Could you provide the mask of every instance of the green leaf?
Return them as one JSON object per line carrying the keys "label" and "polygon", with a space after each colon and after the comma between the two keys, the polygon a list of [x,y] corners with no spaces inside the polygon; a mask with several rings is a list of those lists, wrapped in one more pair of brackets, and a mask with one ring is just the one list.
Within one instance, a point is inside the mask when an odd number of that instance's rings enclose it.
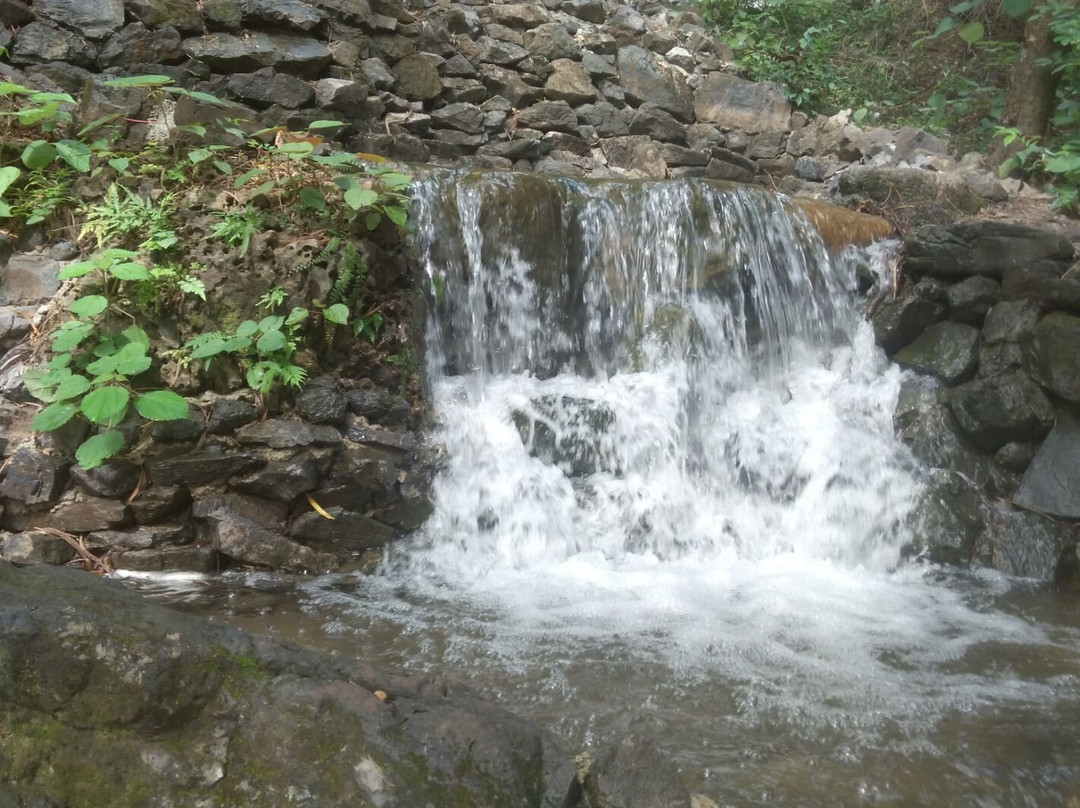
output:
{"label": "green leaf", "polygon": [[382,220],[382,215],[377,211],[372,210],[366,215],[364,221],[365,226],[369,231],[373,231],[378,227]]}
{"label": "green leaf", "polygon": [[83,138],[94,130],[106,124],[123,117],[124,112],[115,112],[101,117],[91,122],[83,127],[76,133],[78,138]]}
{"label": "green leaf", "polygon": [[209,149],[204,148],[200,148],[189,151],[187,157],[193,164],[197,164],[211,158],[213,154]]}
{"label": "green leaf", "polygon": [[274,180],[267,180],[255,188],[252,192],[252,198],[267,194],[274,190],[277,184]]}
{"label": "green leaf", "polygon": [[67,280],[81,277],[95,270],[98,266],[96,262],[92,260],[86,260],[71,264],[61,270],[58,274],[59,280]]}
{"label": "green leaf", "polygon": [[957,35],[964,41],[970,45],[975,43],[983,39],[985,32],[985,28],[981,22],[971,22],[960,26],[957,30]]}
{"label": "green leaf", "polygon": [[109,265],[107,270],[109,274],[118,279],[124,281],[137,281],[146,280],[150,278],[149,272],[145,266],[141,264],[133,262],[123,262]]}
{"label": "green leaf", "polygon": [[77,374],[73,374],[69,376],[57,386],[54,396],[56,401],[65,401],[82,395],[90,389],[90,382],[86,377]]}
{"label": "green leaf", "polygon": [[327,321],[338,324],[347,324],[349,317],[349,309],[344,303],[338,303],[327,308],[324,312],[324,317]]}
{"label": "green leaf", "polygon": [[345,192],[344,200],[348,206],[354,210],[358,210],[370,206],[378,201],[379,195],[376,191],[369,189],[365,189],[358,187],[353,187]]}
{"label": "green leaf", "polygon": [[145,372],[151,365],[152,361],[146,352],[146,347],[137,343],[129,343],[114,355],[116,366],[115,371],[126,376],[133,376]]}
{"label": "green leaf", "polygon": [[941,35],[956,28],[958,23],[956,19],[952,17],[946,17],[940,22],[931,37],[936,37]]}
{"label": "green leaf", "polygon": [[324,194],[318,189],[311,186],[304,186],[299,193],[299,198],[302,205],[307,208],[320,212],[325,212],[327,209],[327,204]]}
{"label": "green leaf", "polygon": [[95,376],[109,375],[115,373],[117,369],[117,358],[115,353],[108,353],[87,364],[85,370]]}
{"label": "green leaf", "polygon": [[126,88],[148,88],[159,87],[172,84],[173,80],[170,76],[155,74],[131,76],[113,79],[103,82],[104,86]]}
{"label": "green leaf", "polygon": [[71,354],[65,353],[55,357],[48,363],[48,367],[52,369],[62,369],[67,368],[71,365],[73,358]]}
{"label": "green leaf", "polygon": [[345,124],[339,121],[331,120],[318,120],[311,123],[307,126],[307,130],[315,130],[340,127],[345,126]]}
{"label": "green leaf", "polygon": [[307,309],[300,307],[294,307],[286,319],[284,325],[287,327],[295,326],[303,322],[308,318],[309,314]]}
{"label": "green leaf", "polygon": [[266,169],[257,168],[253,168],[239,175],[233,182],[233,188],[239,188],[247,183],[251,180],[264,174]]}
{"label": "green leaf", "polygon": [[243,337],[252,337],[259,329],[259,324],[252,320],[245,320],[236,328],[236,336]]}
{"label": "green leaf", "polygon": [[185,399],[172,391],[162,390],[157,390],[140,395],[135,402],[136,410],[144,417],[150,420],[161,421],[187,419],[189,414],[188,404]]}
{"label": "green leaf", "polygon": [[234,352],[243,351],[251,347],[252,337],[248,336],[243,337],[239,336],[234,336],[223,343],[222,348],[222,352]]}
{"label": "green leaf", "polygon": [[83,318],[87,318],[94,317],[102,313],[108,306],[108,299],[101,295],[88,295],[77,299],[70,304],[69,310],[78,317]]}
{"label": "green leaf", "polygon": [[1014,18],[1020,18],[1024,16],[1029,12],[1031,5],[1030,0],[1004,0],[1002,7],[1006,14]]}
{"label": "green leaf", "polygon": [[1049,172],[1056,174],[1066,174],[1080,170],[1080,154],[1059,154],[1045,161],[1045,169]]}
{"label": "green leaf", "polygon": [[130,162],[129,158],[119,157],[117,158],[112,158],[108,160],[108,165],[114,169],[117,172],[124,175],[128,170],[130,166]]}
{"label": "green leaf", "polygon": [[85,441],[76,452],[76,459],[84,470],[90,470],[101,465],[103,461],[119,452],[123,448],[124,440],[122,433],[112,430],[102,434],[93,436]]}
{"label": "green leaf", "polygon": [[412,178],[407,175],[397,172],[388,172],[379,176],[380,183],[389,190],[398,190],[402,188],[410,186],[412,182]]}
{"label": "green leaf", "polygon": [[71,404],[58,402],[50,405],[37,414],[32,423],[32,428],[37,431],[44,432],[55,430],[67,423],[78,411],[78,407]]}
{"label": "green leaf", "polygon": [[234,171],[233,167],[227,162],[223,160],[215,160],[211,162],[223,175],[232,175]]}
{"label": "green leaf", "polygon": [[202,343],[192,350],[190,357],[193,359],[203,359],[212,357],[217,355],[223,351],[225,343],[225,339],[220,336]]}
{"label": "green leaf", "polygon": [[20,169],[12,166],[0,167],[0,196],[4,193],[21,174]]}
{"label": "green leaf", "polygon": [[283,332],[276,330],[272,330],[264,333],[259,339],[256,344],[256,350],[261,354],[265,354],[284,349],[288,344],[287,339]]}
{"label": "green leaf", "polygon": [[344,191],[348,191],[355,188],[359,188],[358,181],[354,176],[347,174],[340,174],[334,178],[333,183]]}
{"label": "green leaf", "polygon": [[258,324],[258,330],[264,334],[273,331],[279,331],[284,323],[284,317],[277,315],[270,315],[262,319]]}
{"label": "green leaf", "polygon": [[384,210],[387,216],[394,224],[400,228],[404,228],[407,222],[408,214],[405,208],[391,205],[393,206],[386,206]]}
{"label": "green leaf", "polygon": [[89,173],[92,151],[87,144],[67,139],[56,142],[56,149],[59,156],[73,168],[83,173]]}
{"label": "green leaf", "polygon": [[307,141],[303,141],[286,142],[279,146],[274,150],[278,153],[283,154],[293,157],[302,157],[310,154],[314,150],[314,145]]}
{"label": "green leaf", "polygon": [[88,337],[96,331],[93,323],[85,321],[73,321],[64,324],[52,334],[52,340],[51,348],[54,353],[64,353],[75,349]]}
{"label": "green leaf", "polygon": [[150,339],[147,333],[140,327],[136,325],[132,325],[122,331],[121,334],[128,343],[137,344],[148,348],[150,344]]}
{"label": "green leaf", "polygon": [[249,368],[245,375],[245,379],[250,387],[264,394],[269,393],[273,386],[274,379],[280,374],[281,367],[277,362],[261,361]]}
{"label": "green leaf", "polygon": [[82,399],[81,408],[83,414],[93,423],[114,425],[123,418],[130,400],[130,393],[126,388],[116,385],[110,385],[96,389],[89,393]]}
{"label": "green leaf", "polygon": [[22,152],[21,160],[26,167],[31,170],[38,170],[46,167],[54,161],[57,155],[57,149],[53,144],[43,140],[37,140],[27,145]]}

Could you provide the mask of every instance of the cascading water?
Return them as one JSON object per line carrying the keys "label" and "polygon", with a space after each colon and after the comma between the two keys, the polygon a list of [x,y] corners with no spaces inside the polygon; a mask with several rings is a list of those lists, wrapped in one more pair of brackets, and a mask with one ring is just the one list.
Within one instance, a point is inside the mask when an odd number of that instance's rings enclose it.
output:
{"label": "cascading water", "polygon": [[373,661],[453,675],[556,730],[571,749],[601,746],[629,730],[649,731],[680,761],[689,784],[729,805],[1080,806],[1080,615],[1046,605],[1049,595],[989,572],[962,575],[901,562],[905,518],[919,495],[918,467],[893,435],[891,416],[900,381],[860,317],[854,269],[884,265],[885,248],[833,258],[784,199],[758,191],[693,182],[593,182],[460,172],[430,173],[419,182],[414,220],[431,287],[428,363],[442,460],[435,483],[437,511],[420,533],[394,549],[380,576],[321,578],[301,588],[305,624],[325,642]]}

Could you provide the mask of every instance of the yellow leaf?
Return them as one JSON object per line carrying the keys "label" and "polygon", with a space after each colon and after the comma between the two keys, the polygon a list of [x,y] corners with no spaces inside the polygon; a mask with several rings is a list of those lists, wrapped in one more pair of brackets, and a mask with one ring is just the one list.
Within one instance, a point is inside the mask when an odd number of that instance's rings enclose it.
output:
{"label": "yellow leaf", "polygon": [[335,517],[327,511],[312,498],[310,494],[305,494],[306,497],[309,503],[316,512],[325,519],[334,520]]}

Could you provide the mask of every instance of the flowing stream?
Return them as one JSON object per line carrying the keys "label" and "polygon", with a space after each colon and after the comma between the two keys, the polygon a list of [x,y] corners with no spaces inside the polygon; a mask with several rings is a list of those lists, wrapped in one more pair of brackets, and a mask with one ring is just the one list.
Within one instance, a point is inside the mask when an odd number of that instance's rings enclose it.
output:
{"label": "flowing stream", "polygon": [[901,377],[875,346],[855,285],[885,273],[889,246],[831,257],[808,225],[782,198],[753,190],[691,182],[592,182],[461,172],[430,173],[420,182],[414,219],[431,290],[428,362],[440,452],[436,513],[422,531],[392,551],[379,576],[332,576],[296,583],[254,576],[228,595],[232,620],[387,664],[451,674],[553,729],[570,749],[598,750],[629,730],[651,733],[678,762],[690,787],[727,805],[1080,806],[1080,611],[1075,601],[989,571],[963,573],[901,561],[906,519],[920,491],[920,468],[894,436],[891,417]]}

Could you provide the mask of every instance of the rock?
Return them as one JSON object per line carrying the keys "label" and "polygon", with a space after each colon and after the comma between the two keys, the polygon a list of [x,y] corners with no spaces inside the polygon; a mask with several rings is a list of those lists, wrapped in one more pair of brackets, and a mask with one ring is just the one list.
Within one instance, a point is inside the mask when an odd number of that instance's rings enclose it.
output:
{"label": "rock", "polygon": [[667,167],[663,160],[659,146],[646,136],[611,137],[601,142],[601,149],[610,166],[641,172],[645,176],[661,178],[666,175]]}
{"label": "rock", "polygon": [[372,515],[380,522],[395,528],[403,532],[409,532],[422,526],[434,511],[434,505],[429,498],[424,489],[413,485],[403,485],[397,497],[387,504],[373,509]]}
{"label": "rock", "polygon": [[[304,650],[295,644],[257,636],[157,605],[117,584],[68,569],[42,566],[20,570],[0,564],[0,659],[19,661],[3,665],[6,697],[0,705],[0,723],[9,730],[0,737],[0,780],[17,780],[25,806],[130,804],[131,784],[139,784],[139,806],[214,804],[285,806],[301,791],[312,805],[476,806],[558,808],[569,791],[574,772],[552,737],[533,724],[486,704],[462,685],[431,678],[385,673],[357,660]],[[15,768],[32,737],[34,766]],[[93,775],[102,759],[111,761],[107,776]]]}
{"label": "rock", "polygon": [[477,43],[480,49],[480,62],[511,68],[517,65],[523,60],[530,55],[530,52],[518,44],[489,36],[482,36]]}
{"label": "rock", "polygon": [[564,101],[572,105],[582,104],[595,100],[599,94],[593,85],[589,75],[580,64],[567,59],[557,59],[552,64],[553,70],[545,85],[545,94],[548,99],[555,101]]}
{"label": "rock", "polygon": [[1016,502],[1042,513],[1073,519],[1080,518],[1080,420],[1070,412],[1058,409],[1056,422],[1050,433],[1037,451],[1031,464],[1022,479],[1020,488],[1015,497]]}
{"label": "rock", "polygon": [[145,525],[154,523],[187,507],[190,502],[190,495],[186,489],[178,486],[153,485],[142,489],[137,497],[129,503],[129,507],[137,523]]}
{"label": "rock", "polygon": [[1034,456],[1034,447],[1029,443],[1020,443],[1012,442],[1001,447],[994,455],[994,462],[1007,470],[1015,473],[1022,474],[1030,464]]}
{"label": "rock", "polygon": [[355,512],[339,507],[327,509],[334,519],[327,519],[312,511],[306,512],[295,519],[290,527],[290,535],[321,552],[331,554],[340,559],[359,554],[365,550],[381,547],[398,536],[397,530]]}
{"label": "rock", "polygon": [[330,48],[315,38],[289,34],[268,34],[257,32],[244,37],[223,33],[186,39],[182,42],[182,49],[188,56],[204,63],[215,72],[228,74],[253,72],[265,67],[275,67],[278,71],[314,80],[332,60]]}
{"label": "rock", "polygon": [[579,19],[597,24],[605,22],[607,15],[602,0],[563,0],[560,7],[563,12]]}
{"label": "rock", "polygon": [[972,377],[976,369],[978,360],[979,330],[970,326],[949,322],[942,322],[931,326],[912,342],[896,353],[894,361],[919,372],[932,374],[949,385],[955,385]]}
{"label": "rock", "polygon": [[3,19],[7,25],[16,26],[23,26],[33,21],[35,17],[33,13],[23,0],[0,0],[0,19]]}
{"label": "rock", "polygon": [[56,293],[60,285],[58,275],[62,266],[44,253],[20,253],[12,256],[5,266],[0,266],[0,305],[36,305],[47,301]]}
{"label": "rock", "polygon": [[218,511],[210,519],[210,537],[214,548],[229,557],[245,563],[293,572],[326,572],[339,566],[335,558],[292,541],[284,535],[242,517]]}
{"label": "rock", "polygon": [[233,518],[241,518],[255,523],[262,527],[276,531],[282,528],[286,520],[289,508],[287,503],[234,492],[224,494],[214,493],[200,497],[195,501],[191,515],[196,519],[214,519],[225,520]]}
{"label": "rock", "polygon": [[264,421],[247,425],[238,430],[235,436],[237,441],[243,445],[261,445],[276,449],[283,449],[313,445],[320,446],[333,446],[341,443],[341,434],[335,427],[320,425],[316,426],[300,421],[281,419],[269,419]]}
{"label": "rock", "polygon": [[127,571],[148,572],[163,572],[186,571],[209,573],[217,572],[220,568],[220,560],[216,550],[209,546],[184,546],[120,551],[113,554],[110,559],[115,569]]}
{"label": "rock", "polygon": [[928,407],[941,403],[944,399],[942,385],[935,378],[906,373],[902,381],[893,415],[894,428],[899,432],[904,430],[916,423],[921,415]]}
{"label": "rock", "polygon": [[[480,134],[484,128],[484,114],[480,107],[472,103],[454,103],[434,111],[432,115],[433,125],[445,127],[472,134]],[[342,418],[344,415],[344,403],[343,405]]]}
{"label": "rock", "polygon": [[62,494],[67,483],[71,460],[42,454],[29,445],[22,445],[5,462],[0,483],[0,496],[30,505],[54,502]]}
{"label": "rock", "polygon": [[630,135],[646,135],[655,140],[670,143],[685,143],[686,127],[665,111],[651,104],[642,104],[634,113],[630,123]]}
{"label": "rock", "polygon": [[548,21],[549,15],[543,7],[529,3],[515,3],[504,5],[490,5],[490,12],[494,21],[500,24],[514,28],[533,28]]}
{"label": "rock", "polygon": [[661,155],[665,163],[670,167],[699,167],[706,166],[710,158],[702,152],[696,151],[675,144],[664,144],[661,150]]}
{"label": "rock", "polygon": [[1031,301],[1020,300],[1018,301],[1004,301],[993,306],[988,313],[983,323],[982,338],[985,343],[1018,342],[1025,340],[1032,334],[1040,315],[1039,307]]}
{"label": "rock", "polygon": [[[444,96],[450,104],[459,103],[466,103],[475,105],[487,99],[489,93],[480,81],[472,79],[443,78]],[[480,125],[483,129],[483,115]]]}
{"label": "rock", "polygon": [[294,404],[297,414],[306,421],[317,424],[340,423],[344,421],[347,408],[347,401],[344,395],[334,387],[317,384],[309,384],[297,397]]}
{"label": "rock", "polygon": [[502,97],[514,107],[519,108],[533,104],[541,98],[542,93],[540,89],[526,84],[516,72],[495,65],[483,64],[479,67],[480,79],[489,92],[493,95]]}
{"label": "rock", "polygon": [[971,562],[976,544],[984,529],[987,510],[978,492],[959,474],[951,470],[938,469],[931,472],[928,483],[921,495],[918,503],[908,518],[908,527],[917,552],[924,552],[933,563],[966,564]]}
{"label": "rock", "polygon": [[683,76],[672,68],[664,65],[656,54],[633,45],[618,49],[618,70],[627,99],[636,104],[650,103],[670,113],[680,120],[688,123],[694,120],[693,93]]}
{"label": "rock", "polygon": [[28,531],[11,535],[0,544],[3,561],[19,566],[27,566],[43,564],[54,565],[66,564],[73,558],[75,551],[62,537],[39,531]]}
{"label": "rock", "polygon": [[74,500],[64,501],[54,507],[51,513],[31,519],[36,527],[50,527],[69,533],[83,533],[120,527],[129,521],[129,513],[124,502],[120,501],[90,497],[85,497]]}
{"label": "rock", "polygon": [[92,532],[84,538],[88,548],[95,551],[104,550],[144,549],[189,544],[194,538],[195,532],[192,522],[181,522],[183,523],[136,527],[119,530],[101,530]]}
{"label": "rock", "polygon": [[72,478],[91,494],[106,498],[125,498],[132,493],[139,481],[141,474],[140,468],[133,463],[123,460],[106,462],[88,472],[79,465],[74,466],[71,471]]}
{"label": "rock", "polygon": [[99,61],[104,66],[134,66],[151,63],[174,64],[184,60],[181,48],[181,36],[178,30],[170,26],[151,30],[140,22],[135,22],[126,26],[104,44],[99,55]]}
{"label": "rock", "polygon": [[618,73],[613,59],[609,56],[605,56],[594,53],[591,51],[584,51],[582,55],[581,64],[582,67],[588,75],[595,79],[618,79]]}
{"label": "rock", "polygon": [[1067,544],[1060,554],[1054,570],[1052,580],[1055,587],[1065,592],[1076,593],[1080,592],[1080,544],[1075,539]]}
{"label": "rock", "polygon": [[948,400],[958,423],[963,431],[979,447],[989,452],[995,452],[1007,443],[1016,442],[1041,441],[1054,424],[1054,407],[1036,384],[1025,373],[1013,373],[1008,375],[974,381],[956,388],[949,393]]}
{"label": "rock", "polygon": [[[149,28],[155,29],[170,25],[185,33],[197,33],[203,30],[204,25],[199,5],[175,0],[126,0],[125,5],[128,12]],[[237,24],[239,24],[239,17],[237,13]]]}
{"label": "rock", "polygon": [[34,0],[34,10],[37,15],[77,30],[84,36],[90,39],[102,39],[121,28],[124,22],[124,0]]}
{"label": "rock", "polygon": [[609,18],[605,27],[615,38],[621,44],[632,42],[646,33],[647,25],[644,16],[634,8],[628,5],[620,5]]}
{"label": "rock", "polygon": [[1047,388],[1067,400],[1080,403],[1080,318],[1059,312],[1052,312],[1040,320],[1034,327],[1027,358],[1029,368],[1034,378]]}
{"label": "rock", "polygon": [[603,806],[607,808],[690,808],[690,795],[674,762],[662,753],[654,741],[641,735],[631,734],[624,738],[590,767],[585,778],[584,789],[590,806]]}
{"label": "rock", "polygon": [[292,28],[304,32],[308,32],[320,25],[324,18],[322,13],[315,8],[301,0],[244,0],[243,11],[245,21],[267,24],[272,27]]}
{"label": "rock", "polygon": [[802,179],[813,182],[822,182],[824,179],[824,169],[819,162],[808,156],[800,156],[795,163],[795,171],[797,176]]}
{"label": "rock", "polygon": [[224,451],[220,446],[209,446],[186,454],[156,457],[145,464],[154,485],[167,486],[178,484],[187,486],[204,485],[227,477],[245,473],[261,466],[265,463],[265,459],[256,453]]}
{"label": "rock", "polygon": [[915,273],[960,279],[972,275],[983,275],[1000,279],[1008,270],[1045,262],[1057,265],[1064,271],[1073,253],[1072,246],[1064,237],[1057,234],[1011,223],[987,221],[975,221],[945,225],[923,226],[905,238],[906,267]]}
{"label": "rock", "polygon": [[1072,543],[1072,526],[1058,522],[1043,515],[1029,511],[1013,510],[1003,506],[992,511],[985,530],[975,550],[976,555],[982,564],[998,569],[1008,575],[1045,580],[1052,580],[1061,554]]}
{"label": "rock", "polygon": [[583,105],[577,109],[578,120],[584,124],[594,127],[599,137],[617,137],[629,135],[629,116],[622,110],[605,101],[601,101],[594,104]]}
{"label": "rock", "polygon": [[365,117],[367,98],[370,92],[370,86],[364,82],[352,80],[332,78],[319,79],[314,85],[316,103],[319,108],[339,111],[349,114],[354,119]]}
{"label": "rock", "polygon": [[206,431],[211,434],[220,435],[231,434],[237,429],[254,421],[259,415],[259,409],[246,400],[221,398],[214,401],[210,414],[206,422]]}
{"label": "rock", "polygon": [[1080,280],[1073,277],[1060,277],[1065,268],[1063,264],[1043,261],[1033,267],[1016,267],[1006,270],[1002,279],[1002,297],[1007,300],[1027,300],[1038,304],[1044,309],[1057,309],[1080,317]]}
{"label": "rock", "polygon": [[401,452],[410,452],[416,447],[416,437],[410,432],[398,432],[371,427],[358,423],[353,423],[348,426],[346,433],[347,438],[351,441],[370,445],[376,448],[385,449]]}
{"label": "rock", "polygon": [[405,399],[391,394],[383,390],[362,388],[348,391],[346,396],[350,412],[360,415],[370,422],[391,426],[406,424],[411,414],[411,407]]}
{"label": "rock", "polygon": [[948,151],[947,144],[940,139],[921,130],[910,126],[901,128],[898,132],[895,139],[894,160],[898,161],[910,161],[919,152],[945,155]]}
{"label": "rock", "polygon": [[443,85],[437,68],[428,57],[423,54],[415,53],[404,57],[395,64],[392,70],[396,80],[397,91],[409,100],[427,101],[438,97],[443,92]]}
{"label": "rock", "polygon": [[564,101],[543,101],[521,110],[516,117],[519,127],[534,129],[544,132],[549,131],[560,131],[571,133],[577,128],[577,116],[573,109]]}
{"label": "rock", "polygon": [[359,70],[362,77],[371,85],[377,89],[382,90],[389,90],[393,87],[395,80],[394,76],[390,71],[386,64],[379,58],[370,58],[362,61],[359,66]]}
{"label": "rock", "polygon": [[0,306],[0,345],[8,346],[17,342],[30,333],[30,323],[36,313],[37,306]]}
{"label": "rock", "polygon": [[[740,155],[718,147],[711,150],[713,155],[706,168],[706,176],[712,179],[726,180],[734,182],[747,183],[752,182],[756,173],[756,167]],[[747,164],[754,166],[750,169]]]}
{"label": "rock", "polygon": [[242,13],[241,0],[203,0],[202,9],[206,22],[210,28],[216,30],[235,31],[241,29],[242,19]]}
{"label": "rock", "polygon": [[767,132],[771,130],[783,132],[790,129],[791,108],[782,89],[775,84],[751,82],[726,73],[715,72],[709,74],[702,85],[694,94],[694,108],[698,121],[714,124],[724,129],[737,129],[747,133]]}
{"label": "rock", "polygon": [[73,33],[44,22],[33,22],[21,28],[9,55],[12,64],[20,65],[60,62],[86,68],[93,66],[97,53],[97,48]]}
{"label": "rock", "polygon": [[1000,285],[992,279],[982,276],[972,276],[950,287],[947,294],[951,319],[980,327],[988,312],[1000,299]]}
{"label": "rock", "polygon": [[291,75],[281,74],[269,67],[247,74],[235,74],[228,80],[227,87],[230,93],[256,108],[266,108],[275,103],[292,110],[309,104],[315,99],[315,91],[309,84]]}
{"label": "rock", "polygon": [[532,54],[548,60],[552,62],[563,59],[580,60],[582,55],[581,48],[564,26],[558,23],[545,23],[527,32],[523,38],[524,47],[528,49]]}
{"label": "rock", "polygon": [[237,478],[231,481],[230,488],[236,491],[285,502],[291,502],[304,493],[315,489],[319,481],[318,467],[315,459],[308,453],[302,452],[289,458],[272,460],[261,468],[243,477]]}

